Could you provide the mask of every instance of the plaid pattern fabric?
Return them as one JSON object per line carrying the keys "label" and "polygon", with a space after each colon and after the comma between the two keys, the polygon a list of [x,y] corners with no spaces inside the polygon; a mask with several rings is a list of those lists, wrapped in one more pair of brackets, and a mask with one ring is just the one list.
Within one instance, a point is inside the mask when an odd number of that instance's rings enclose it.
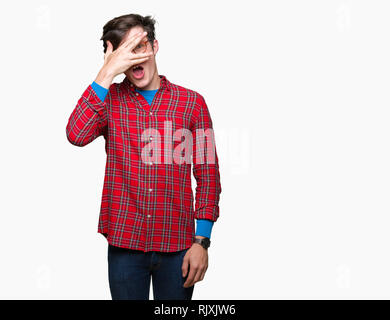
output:
{"label": "plaid pattern fabric", "polygon": [[[98,228],[98,232],[104,234],[111,245],[144,251],[174,252],[188,248],[192,245],[195,234],[194,219],[207,219],[216,221],[219,216],[219,199],[221,188],[218,161],[210,114],[203,96],[194,91],[172,83],[164,75],[160,75],[160,86],[151,105],[135,89],[134,85],[125,77],[121,83],[112,83],[103,103],[89,84],[79,100],[68,121],[66,132],[68,141],[77,146],[85,146],[101,135],[104,137],[107,157]],[[191,172],[197,181],[194,198],[191,183]],[[198,132],[210,128],[208,135],[202,137]],[[214,161],[208,162],[210,154],[214,155]]]}

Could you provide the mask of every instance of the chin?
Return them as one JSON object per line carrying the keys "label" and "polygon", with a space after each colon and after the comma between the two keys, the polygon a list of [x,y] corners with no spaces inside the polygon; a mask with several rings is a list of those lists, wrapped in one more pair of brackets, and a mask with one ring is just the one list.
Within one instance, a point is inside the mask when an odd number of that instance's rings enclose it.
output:
{"label": "chin", "polygon": [[136,79],[132,78],[132,80],[133,84],[140,88],[142,88],[148,85],[149,84],[148,79],[144,77],[145,78],[140,79]]}

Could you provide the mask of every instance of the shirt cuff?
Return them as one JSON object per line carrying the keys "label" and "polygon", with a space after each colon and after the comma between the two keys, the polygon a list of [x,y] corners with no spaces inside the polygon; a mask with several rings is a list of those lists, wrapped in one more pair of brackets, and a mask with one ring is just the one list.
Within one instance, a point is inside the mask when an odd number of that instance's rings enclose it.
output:
{"label": "shirt cuff", "polygon": [[196,224],[196,231],[195,235],[203,236],[209,238],[211,237],[211,233],[214,222],[210,220],[206,219],[197,219]]}
{"label": "shirt cuff", "polygon": [[101,86],[94,81],[91,85],[97,95],[102,102],[104,101],[107,94],[109,90]]}

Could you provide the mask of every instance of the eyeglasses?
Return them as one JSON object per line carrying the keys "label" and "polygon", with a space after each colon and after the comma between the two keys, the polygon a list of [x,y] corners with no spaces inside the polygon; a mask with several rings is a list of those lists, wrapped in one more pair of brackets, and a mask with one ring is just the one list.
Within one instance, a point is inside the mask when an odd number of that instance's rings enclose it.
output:
{"label": "eyeglasses", "polygon": [[143,41],[138,44],[137,45],[133,50],[133,53],[137,54],[146,52],[147,48],[147,46],[148,40],[145,40]]}

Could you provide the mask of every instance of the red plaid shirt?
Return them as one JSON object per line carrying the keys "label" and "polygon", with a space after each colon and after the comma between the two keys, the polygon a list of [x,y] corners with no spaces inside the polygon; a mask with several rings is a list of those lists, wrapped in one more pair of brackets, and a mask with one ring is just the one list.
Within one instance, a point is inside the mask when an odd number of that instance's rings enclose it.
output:
{"label": "red plaid shirt", "polygon": [[[192,245],[195,234],[194,219],[207,219],[216,221],[219,216],[219,197],[221,189],[218,161],[210,114],[203,96],[196,92],[172,83],[164,75],[160,75],[160,86],[151,105],[135,89],[134,85],[125,77],[121,83],[112,83],[103,103],[89,84],[79,100],[68,121],[66,132],[69,142],[77,146],[85,146],[101,135],[104,137],[107,157],[98,228],[98,232],[104,234],[111,245],[145,251],[173,252],[185,249]],[[198,129],[209,129],[212,144],[205,138],[197,141]],[[191,182],[191,170],[197,182],[194,209],[194,200]],[[214,162],[208,162],[207,154],[211,149],[214,154]],[[187,148],[192,150],[190,162],[186,155]],[[188,140],[183,132],[192,133],[192,140]],[[188,160],[180,164],[174,160],[179,158]],[[199,161],[202,149],[204,154],[204,162]],[[201,150],[199,141],[204,144]],[[170,137],[166,138],[167,133],[171,133]]]}

